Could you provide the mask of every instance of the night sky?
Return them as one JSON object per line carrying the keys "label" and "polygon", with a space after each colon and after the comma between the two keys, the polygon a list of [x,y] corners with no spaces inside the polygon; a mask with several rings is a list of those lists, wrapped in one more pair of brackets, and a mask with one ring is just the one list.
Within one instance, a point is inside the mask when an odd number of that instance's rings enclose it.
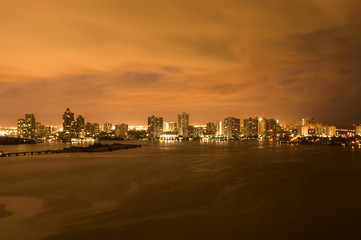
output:
{"label": "night sky", "polygon": [[190,113],[190,124],[202,124],[232,116],[243,119],[254,115],[278,119],[283,123],[293,123],[303,117],[312,116],[319,122],[345,125],[361,123],[361,3],[357,0],[225,0],[219,1],[201,0],[127,1],[113,0],[39,0],[35,1],[1,0],[0,12],[0,126],[16,126],[16,120],[26,113],[34,113],[38,121],[47,124],[61,125],[61,115],[68,106],[77,115],[83,115],[86,121],[97,122],[127,123],[131,125],[145,125],[149,115],[163,116],[165,121],[176,121],[176,115],[181,112]]}

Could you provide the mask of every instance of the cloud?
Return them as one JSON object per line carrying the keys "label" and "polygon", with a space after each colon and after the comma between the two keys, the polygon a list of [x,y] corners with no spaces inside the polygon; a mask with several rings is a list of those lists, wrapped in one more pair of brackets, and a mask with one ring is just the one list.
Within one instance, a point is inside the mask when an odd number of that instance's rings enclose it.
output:
{"label": "cloud", "polygon": [[[36,5],[30,0],[3,1],[0,11],[0,51],[2,55],[0,62],[0,107],[5,110],[0,119],[0,124],[11,124],[25,112],[33,111],[47,122],[60,122],[60,113],[68,106],[95,121],[108,121],[144,124],[148,115],[157,114],[175,122],[177,111],[187,111],[192,115],[191,122],[200,123],[218,120],[231,115],[243,118],[254,115],[273,116],[290,123],[305,115],[313,115],[321,121],[332,118],[335,123],[355,123],[360,120],[360,114],[355,110],[360,89],[361,37],[361,18],[357,11],[358,1],[327,0],[322,1],[300,0],[290,1],[280,0],[172,1],[158,0],[150,2],[142,1],[83,0],[71,1],[38,1]],[[335,116],[334,112],[350,110],[350,114]]]}

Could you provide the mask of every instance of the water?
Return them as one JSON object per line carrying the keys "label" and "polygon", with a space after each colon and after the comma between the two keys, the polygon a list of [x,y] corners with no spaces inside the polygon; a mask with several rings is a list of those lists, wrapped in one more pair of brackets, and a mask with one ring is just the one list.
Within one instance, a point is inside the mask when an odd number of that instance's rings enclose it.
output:
{"label": "water", "polygon": [[[51,240],[64,239],[361,239],[361,149],[321,146],[299,146],[279,145],[255,141],[217,143],[157,143],[141,142],[149,145],[138,149],[99,153],[70,153],[0,159],[0,239],[47,239]],[[62,144],[39,144],[35,145],[0,146],[5,151],[18,151],[56,149],[63,148]]]}

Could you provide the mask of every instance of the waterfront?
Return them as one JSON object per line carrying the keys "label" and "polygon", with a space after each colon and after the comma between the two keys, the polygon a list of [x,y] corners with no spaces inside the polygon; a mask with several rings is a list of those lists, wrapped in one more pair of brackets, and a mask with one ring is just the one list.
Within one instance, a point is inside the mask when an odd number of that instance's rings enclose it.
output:
{"label": "waterfront", "polygon": [[[240,141],[212,143],[186,142],[164,143],[140,142],[149,145],[141,148],[114,152],[94,153],[79,153],[7,158],[0,160],[0,239],[272,239],[359,239],[361,235],[361,206],[361,149],[309,145],[305,146],[281,145],[258,141]],[[18,151],[56,149],[63,148],[63,144],[51,144],[0,146],[3,151]]]}

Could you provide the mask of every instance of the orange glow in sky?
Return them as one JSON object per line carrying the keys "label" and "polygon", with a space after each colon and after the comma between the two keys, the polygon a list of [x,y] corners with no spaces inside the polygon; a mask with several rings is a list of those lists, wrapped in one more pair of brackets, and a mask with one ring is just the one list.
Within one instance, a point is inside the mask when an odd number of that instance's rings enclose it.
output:
{"label": "orange glow in sky", "polygon": [[244,118],[255,115],[280,119],[281,123],[292,122],[311,115],[318,120],[335,124],[361,123],[361,114],[359,110],[361,86],[361,27],[360,2],[355,0],[259,0],[192,1],[184,0],[161,1],[77,0],[3,0],[0,9],[0,126],[16,125],[16,119],[27,113],[34,113],[37,119],[45,124],[60,125],[62,112],[68,107],[76,114],[82,114],[87,121],[98,122],[127,123],[131,125],[146,125],[147,117],[152,115],[161,116],[167,121],[176,121],[178,112],[190,113],[190,124],[203,124],[230,116]]}

